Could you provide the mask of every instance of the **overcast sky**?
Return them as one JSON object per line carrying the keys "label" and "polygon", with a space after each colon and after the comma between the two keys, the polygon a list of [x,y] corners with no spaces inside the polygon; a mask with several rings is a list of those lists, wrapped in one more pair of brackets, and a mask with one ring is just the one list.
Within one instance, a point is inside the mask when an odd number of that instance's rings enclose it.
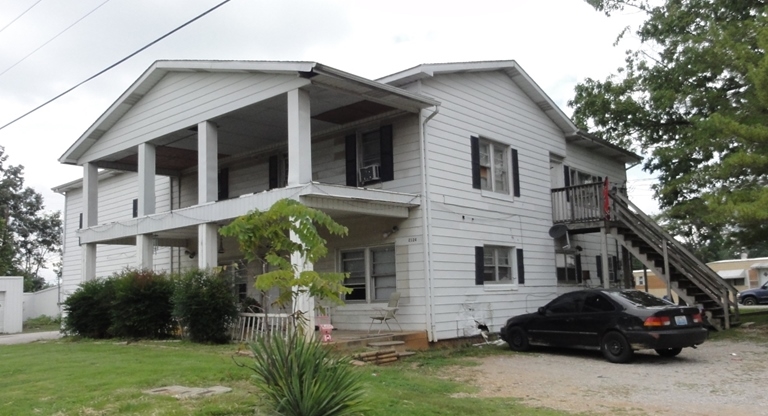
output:
{"label": "overcast sky", "polygon": [[[9,164],[25,166],[25,182],[44,196],[47,210],[63,210],[64,197],[52,192],[50,188],[82,177],[82,167],[58,164],[58,157],[157,59],[289,60],[319,62],[372,80],[423,63],[515,59],[542,88],[568,115],[573,111],[565,104],[572,98],[574,85],[588,77],[602,79],[623,63],[624,50],[632,46],[632,38],[616,47],[612,44],[624,26],[637,24],[643,16],[629,12],[608,18],[581,0],[477,0],[470,2],[419,0],[402,1],[326,0],[284,0],[276,1],[232,0],[215,11],[71,93],[0,132],[0,145],[4,145]],[[128,55],[222,1],[213,0],[39,0],[0,0],[0,126],[5,124]],[[648,213],[657,210],[649,187],[654,181],[636,168],[630,171],[630,197]]]}

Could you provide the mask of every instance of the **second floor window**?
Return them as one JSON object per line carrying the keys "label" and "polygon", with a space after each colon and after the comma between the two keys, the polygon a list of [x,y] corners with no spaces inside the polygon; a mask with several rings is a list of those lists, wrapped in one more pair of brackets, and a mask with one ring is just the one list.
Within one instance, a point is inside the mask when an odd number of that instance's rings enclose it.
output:
{"label": "second floor window", "polygon": [[508,180],[508,159],[507,157],[508,147],[506,146],[481,139],[479,144],[481,189],[502,193],[509,193]]}
{"label": "second floor window", "polygon": [[474,136],[470,139],[471,149],[472,173],[472,184],[473,188],[501,194],[511,194],[516,197],[520,197],[520,182],[517,150],[501,143]]}

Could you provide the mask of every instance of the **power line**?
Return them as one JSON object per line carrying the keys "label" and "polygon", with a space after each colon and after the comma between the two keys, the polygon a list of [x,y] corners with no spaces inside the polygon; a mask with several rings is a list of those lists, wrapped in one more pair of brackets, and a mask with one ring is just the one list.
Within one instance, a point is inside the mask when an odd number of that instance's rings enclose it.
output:
{"label": "power line", "polygon": [[96,7],[80,18],[60,32],[52,38],[47,41],[38,47],[18,61],[0,73],[0,77],[19,64],[54,40],[84,19],[101,7],[105,4],[111,0],[106,0],[100,4]]}
{"label": "power line", "polygon": [[196,21],[220,7],[229,2],[231,0],[225,0],[220,3],[181,25],[122,59],[63,92],[15,119],[1,127],[0,126],[0,131],[20,120],[67,94],[82,85],[105,73],[129,59],[183,28]]}
{"label": "power line", "polygon": [[15,22],[24,15],[35,6],[43,0],[38,0],[27,9],[14,19],[3,27],[4,28],[0,29],[0,33]]}

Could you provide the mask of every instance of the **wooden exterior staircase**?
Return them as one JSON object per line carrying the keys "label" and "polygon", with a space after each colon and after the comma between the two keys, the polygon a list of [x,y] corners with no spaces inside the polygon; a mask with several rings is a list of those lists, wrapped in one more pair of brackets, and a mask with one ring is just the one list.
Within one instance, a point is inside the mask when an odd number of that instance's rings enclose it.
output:
{"label": "wooden exterior staircase", "polygon": [[564,224],[578,232],[607,232],[637,259],[658,276],[682,299],[689,305],[701,305],[711,324],[716,327],[729,328],[739,323],[739,313],[736,288],[688,251],[682,244],[664,230],[627,198],[623,188],[612,187],[607,179],[601,183],[554,189],[552,193],[554,220],[555,224]]}

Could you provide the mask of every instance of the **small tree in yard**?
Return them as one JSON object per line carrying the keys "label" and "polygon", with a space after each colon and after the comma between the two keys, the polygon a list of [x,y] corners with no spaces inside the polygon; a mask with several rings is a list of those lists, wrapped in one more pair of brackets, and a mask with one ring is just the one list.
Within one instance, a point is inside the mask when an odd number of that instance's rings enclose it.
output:
{"label": "small tree in yard", "polygon": [[[338,305],[344,304],[341,295],[351,291],[342,285],[345,275],[341,273],[320,273],[313,270],[302,270],[305,264],[315,262],[327,254],[327,249],[317,227],[322,227],[332,234],[343,236],[347,234],[347,228],[337,223],[325,213],[308,207],[295,200],[283,199],[274,204],[269,210],[261,212],[256,210],[238,218],[220,230],[221,235],[238,238],[240,249],[248,261],[258,261],[269,266],[273,269],[256,277],[255,287],[259,290],[265,292],[277,288],[279,293],[273,304],[279,307],[286,307],[296,301],[299,295],[306,294],[313,297],[326,300]],[[299,257],[302,264],[291,264],[291,255]],[[303,317],[298,314],[294,317],[300,322]]]}
{"label": "small tree in yard", "polygon": [[[237,219],[221,230],[221,235],[237,237],[241,250],[249,261],[259,261],[272,267],[272,270],[258,276],[254,287],[265,292],[275,288],[280,292],[274,304],[282,308],[296,302],[299,296],[308,295],[342,305],[341,295],[351,291],[343,285],[344,273],[321,273],[303,269],[307,262],[315,262],[327,254],[325,240],[320,236],[317,225],[334,235],[347,235],[347,228],[335,222],[325,213],[305,206],[294,200],[282,199],[265,212],[254,211]],[[255,372],[255,381],[273,404],[278,414],[293,415],[335,415],[358,414],[362,409],[363,390],[359,372],[355,372],[346,357],[336,358],[316,340],[302,334],[302,325],[295,331],[288,338],[267,334],[251,346],[254,356],[254,365],[247,367]],[[300,313],[294,313],[295,322],[304,323],[305,319]],[[302,264],[293,264],[290,258],[297,259]]]}

